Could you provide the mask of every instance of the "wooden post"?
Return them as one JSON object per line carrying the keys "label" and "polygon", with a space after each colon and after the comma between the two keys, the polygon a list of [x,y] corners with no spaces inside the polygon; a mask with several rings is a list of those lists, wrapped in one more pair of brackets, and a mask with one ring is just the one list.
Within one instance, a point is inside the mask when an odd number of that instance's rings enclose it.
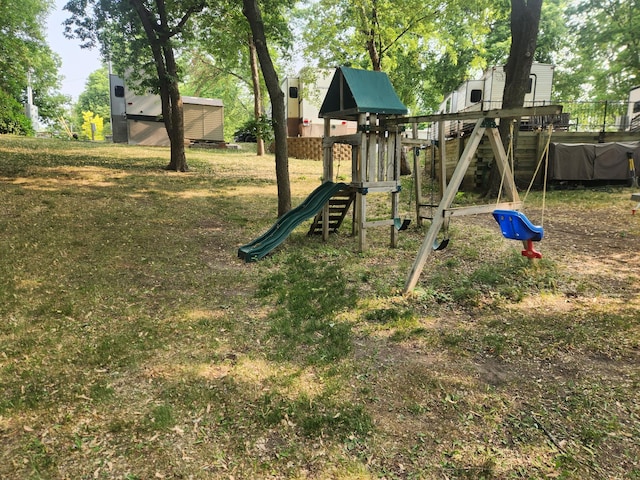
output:
{"label": "wooden post", "polygon": [[368,143],[367,160],[366,158],[367,166],[367,173],[366,182],[374,182],[376,179],[377,166],[376,157],[377,159],[376,150],[376,134],[373,130],[377,125],[377,114],[370,114],[369,119],[369,125],[372,131],[367,134],[368,139]]}
{"label": "wooden post", "polygon": [[515,184],[514,175],[509,164],[507,156],[503,146],[499,132],[497,128],[488,128],[486,132],[493,151],[495,160],[501,176],[504,180],[503,187],[509,200],[513,202],[519,202],[519,195]]}
{"label": "wooden post", "polygon": [[[378,156],[377,165],[377,181],[385,181],[389,175],[388,163],[392,161],[392,157],[389,156],[387,148],[390,143],[388,139],[383,131],[379,131],[375,133],[377,141],[377,158]],[[378,123],[381,127],[382,123],[383,125],[382,118],[378,118]]]}
{"label": "wooden post", "polygon": [[444,120],[439,123],[439,136],[438,143],[439,141],[440,165],[440,174],[439,191],[440,197],[441,199],[447,187],[446,168],[447,157],[446,154],[446,147],[445,124]]}
{"label": "wooden post", "polygon": [[[422,195],[422,172],[419,157],[420,156],[415,154],[415,150],[416,146],[412,147],[413,159],[413,170],[414,188],[416,216],[417,226],[422,227],[422,219],[420,213],[420,207],[423,202]],[[413,139],[418,139],[418,135],[417,122],[412,122],[412,133]],[[431,148],[434,148],[433,142],[431,142]]]}
{"label": "wooden post", "polygon": [[[324,131],[323,133],[325,142],[323,150],[323,183],[333,181],[333,143],[328,141],[331,135],[331,127],[329,118],[324,118]],[[323,241],[327,241],[329,237],[329,202],[326,202],[322,211],[323,218],[322,231],[322,235]]]}
{"label": "wooden post", "polygon": [[415,287],[417,283],[426,261],[433,249],[433,245],[442,226],[444,221],[445,211],[452,203],[459,188],[473,156],[485,131],[485,127],[483,127],[483,119],[479,119],[476,124],[472,133],[452,175],[451,179],[446,188],[430,227],[420,248],[411,270],[407,278],[404,289],[405,293],[412,291]]}
{"label": "wooden post", "polygon": [[[359,148],[357,149],[356,176],[354,180],[358,185],[358,188],[362,189],[362,184],[366,181],[368,161],[367,155],[368,147],[368,137],[365,131],[366,127],[366,114],[359,114],[358,125],[361,138]],[[356,199],[354,207],[355,222],[356,232],[358,236],[358,247],[359,251],[363,251],[366,246],[366,231],[365,227],[366,215],[366,200],[365,195],[361,189],[356,193]]]}
{"label": "wooden post", "polygon": [[359,252],[365,251],[367,247],[366,240],[366,229],[365,225],[366,219],[366,193],[358,193],[356,199],[360,201],[357,202],[358,210],[358,246]]}
{"label": "wooden post", "polygon": [[[391,214],[394,221],[399,217],[399,203],[400,193],[399,189],[401,185],[400,178],[400,174],[402,147],[401,137],[396,128],[396,132],[389,133],[388,143],[389,141],[388,156],[389,162],[393,169],[393,178],[396,183],[396,188],[392,191],[391,196],[392,210]],[[390,228],[391,240],[391,248],[397,248],[399,240],[399,232],[393,224]]]}
{"label": "wooden post", "polygon": [[[352,189],[354,184],[358,181],[358,173],[359,151],[360,145],[351,145],[352,170],[351,175]],[[351,235],[355,236],[357,232],[357,215],[358,195],[356,194],[353,204],[352,209],[352,228]]]}

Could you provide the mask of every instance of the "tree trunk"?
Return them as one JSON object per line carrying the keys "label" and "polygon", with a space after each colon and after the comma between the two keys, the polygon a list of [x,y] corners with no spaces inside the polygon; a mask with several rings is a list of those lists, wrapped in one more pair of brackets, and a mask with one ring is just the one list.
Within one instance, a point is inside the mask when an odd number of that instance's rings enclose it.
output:
{"label": "tree trunk", "polygon": [[173,49],[170,42],[169,26],[166,21],[167,17],[164,0],[155,0],[159,16],[161,20],[159,24],[151,12],[146,7],[141,0],[130,0],[137,12],[147,36],[153,55],[159,82],[163,118],[171,146],[171,157],[166,170],[188,171],[185,154],[184,139],[183,105],[179,90],[177,70]]}
{"label": "tree trunk", "polygon": [[[260,83],[258,59],[255,44],[252,37],[249,35],[249,48],[252,79],[254,98],[254,116],[256,121],[259,121],[262,114],[262,104]],[[263,156],[265,152],[264,141],[259,131],[256,137],[257,146],[256,147],[258,156]]]}
{"label": "tree trunk", "polygon": [[275,150],[276,173],[278,192],[278,216],[282,216],[291,209],[291,196],[288,163],[286,113],[284,100],[285,96],[280,87],[278,76],[269,53],[261,13],[256,0],[243,0],[243,13],[247,19],[251,29],[263,75],[271,101],[273,126],[275,139]]}
{"label": "tree trunk", "polygon": [[367,39],[366,46],[372,65],[372,69],[375,71],[381,71],[381,61],[382,61],[380,52],[376,44],[376,36],[380,28],[377,15],[377,5],[374,0],[373,9],[371,15],[371,27],[367,34]]}
{"label": "tree trunk", "polygon": [[381,59],[376,46],[375,41],[375,31],[372,30],[370,33],[370,37],[367,41],[367,50],[369,54],[370,60],[372,64],[372,69],[375,71],[381,71]]}
{"label": "tree trunk", "polygon": [[183,104],[176,81],[176,85],[169,89],[172,91],[171,98],[171,106],[170,111],[171,127],[167,129],[170,141],[170,149],[171,155],[170,162],[165,169],[183,172],[188,171],[188,167],[186,159],[184,138],[184,115]]}
{"label": "tree trunk", "polygon": [[[512,39],[509,57],[505,69],[505,87],[503,96],[502,109],[523,107],[537,42],[541,10],[542,0],[511,0],[512,9],[511,14],[511,33]],[[506,151],[508,151],[509,143],[513,141],[512,146],[514,154],[517,144],[517,137],[519,118],[500,118],[499,131]],[[490,175],[486,194],[494,194],[498,192],[501,180],[496,163],[494,161]],[[515,119],[516,123],[514,130],[514,139],[510,138],[510,125]]]}
{"label": "tree trunk", "polygon": [[188,166],[186,161],[184,129],[184,113],[183,104],[179,89],[177,78],[177,67],[172,48],[164,48],[168,76],[167,80],[170,102],[170,108],[168,117],[171,119],[170,128],[167,129],[171,146],[170,148],[171,154],[170,162],[165,169],[183,172],[188,171]]}

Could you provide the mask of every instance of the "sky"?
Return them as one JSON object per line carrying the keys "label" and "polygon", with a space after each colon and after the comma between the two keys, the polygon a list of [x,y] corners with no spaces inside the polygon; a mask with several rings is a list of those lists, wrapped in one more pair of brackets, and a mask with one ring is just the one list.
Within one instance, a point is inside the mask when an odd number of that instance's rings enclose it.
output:
{"label": "sky", "polygon": [[79,40],[69,40],[64,37],[63,32],[64,28],[62,24],[65,19],[69,17],[70,13],[62,10],[68,0],[55,0],[55,9],[49,17],[47,23],[47,40],[50,48],[62,58],[62,66],[58,73],[63,77],[61,92],[72,97],[75,102],[80,94],[84,89],[89,74],[102,67],[98,49],[81,49]]}

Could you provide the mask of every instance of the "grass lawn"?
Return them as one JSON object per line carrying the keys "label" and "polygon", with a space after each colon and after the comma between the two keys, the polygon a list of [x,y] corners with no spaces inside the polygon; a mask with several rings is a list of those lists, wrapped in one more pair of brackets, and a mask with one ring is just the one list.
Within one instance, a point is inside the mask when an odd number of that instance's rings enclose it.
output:
{"label": "grass lawn", "polygon": [[[297,228],[286,242],[263,261],[247,264],[236,258],[237,249],[273,225],[277,209],[274,158],[245,151],[188,150],[189,173],[166,172],[169,149],[0,136],[0,479],[157,479],[640,479],[640,226],[628,188],[556,190],[547,193],[541,261],[531,263],[521,256],[518,243],[503,239],[490,215],[453,219],[448,249],[432,254],[413,294],[400,294],[425,232],[414,224],[401,235],[399,249],[388,249],[388,227],[368,231],[369,250],[358,254],[349,219],[328,242],[306,235],[310,221]],[[321,183],[321,162],[289,160],[294,207]],[[525,210],[532,219],[541,218],[541,194],[531,192]],[[386,198],[371,196],[370,213],[384,218]],[[411,179],[405,179],[401,211],[410,213]]]}

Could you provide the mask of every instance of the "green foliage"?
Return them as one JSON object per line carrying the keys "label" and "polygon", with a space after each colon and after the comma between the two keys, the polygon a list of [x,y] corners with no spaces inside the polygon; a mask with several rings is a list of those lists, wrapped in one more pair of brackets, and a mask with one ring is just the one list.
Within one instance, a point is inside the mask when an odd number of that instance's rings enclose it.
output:
{"label": "green foliage", "polygon": [[0,134],[8,134],[31,135],[34,133],[30,120],[25,116],[23,106],[18,102],[4,90],[0,88]]}
{"label": "green foliage", "polygon": [[101,117],[106,123],[110,123],[110,100],[108,71],[104,67],[91,73],[86,81],[84,89],[78,97],[75,107],[77,125],[82,125],[85,121],[84,116],[85,112],[92,112],[96,115]]}
{"label": "green foliage", "polygon": [[59,83],[58,70],[61,65],[61,59],[46,45],[44,20],[54,4],[46,0],[3,0],[0,4],[0,85],[4,92],[2,101],[6,108],[5,94],[12,98],[17,102],[23,103],[25,99],[25,91],[30,74],[33,92],[34,104],[39,107],[39,115],[46,119],[53,119],[62,112],[62,106],[69,100],[58,93]]}
{"label": "green foliage", "polygon": [[491,10],[489,3],[475,2],[473,8],[468,8],[468,2],[448,2],[445,9],[439,2],[425,2],[410,0],[400,2],[382,1],[378,2],[333,0],[322,0],[318,2],[307,2],[301,14],[305,22],[304,34],[306,55],[317,60],[320,67],[332,67],[336,65],[345,65],[363,68],[376,68],[375,62],[379,60],[381,70],[386,71],[404,103],[414,110],[435,108],[446,91],[441,81],[452,76],[456,85],[474,68],[482,66],[483,39],[488,31],[488,21]]}
{"label": "green foliage", "polygon": [[258,137],[262,138],[267,143],[272,141],[274,137],[273,132],[273,126],[271,120],[263,115],[256,119],[250,119],[244,122],[234,133],[234,138],[239,137],[244,138],[244,141],[254,141]]}
{"label": "green foliage", "polygon": [[631,87],[640,84],[640,44],[638,40],[638,25],[640,25],[640,0],[578,0],[566,11],[570,34],[569,38],[576,40],[568,45],[573,54],[569,56],[569,64],[570,72],[585,83],[590,83],[593,89],[590,96],[590,100],[602,100],[613,97],[619,99],[626,98]]}
{"label": "green foliage", "polygon": [[104,140],[104,123],[103,118],[98,115],[90,111],[84,111],[83,114],[83,122],[81,128],[82,134],[84,138],[92,140]]}

